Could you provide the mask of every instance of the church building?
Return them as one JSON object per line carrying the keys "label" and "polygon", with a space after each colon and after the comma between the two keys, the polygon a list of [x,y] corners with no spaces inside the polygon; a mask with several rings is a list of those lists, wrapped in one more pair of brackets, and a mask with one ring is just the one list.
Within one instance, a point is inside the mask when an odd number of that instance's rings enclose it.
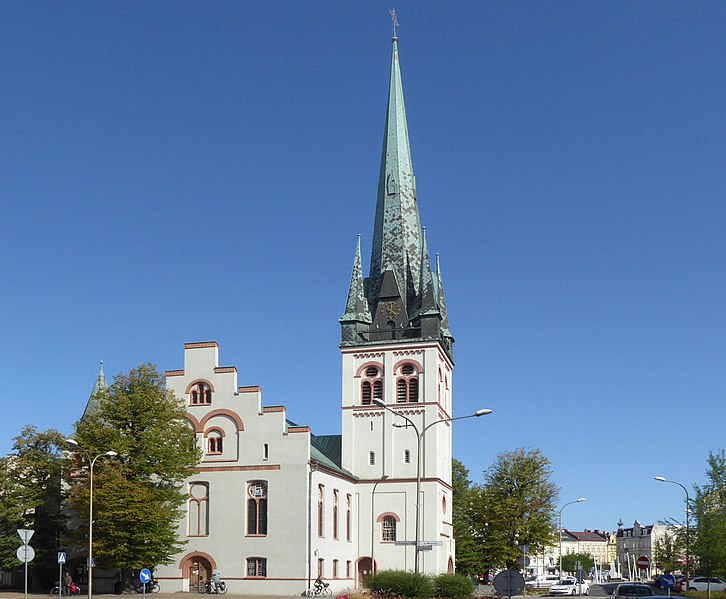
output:
{"label": "church building", "polygon": [[307,424],[296,424],[302,415],[289,414],[282,405],[264,405],[260,387],[238,387],[236,367],[220,365],[217,342],[186,343],[182,369],[166,371],[167,386],[186,403],[188,419],[204,452],[200,464],[186,482],[189,498],[186,514],[179,524],[179,535],[189,542],[173,564],[157,567],[156,576],[165,592],[200,590],[217,569],[233,594],[294,595],[302,593],[319,574],[335,592],[361,586],[374,569],[400,569],[432,574],[454,571],[455,544],[452,532],[452,488],[451,483],[453,338],[450,330],[438,257],[432,269],[425,233],[421,228],[401,80],[397,39],[394,35],[387,111],[369,273],[364,277],[359,238],[341,324],[342,384],[342,435],[316,436]]}

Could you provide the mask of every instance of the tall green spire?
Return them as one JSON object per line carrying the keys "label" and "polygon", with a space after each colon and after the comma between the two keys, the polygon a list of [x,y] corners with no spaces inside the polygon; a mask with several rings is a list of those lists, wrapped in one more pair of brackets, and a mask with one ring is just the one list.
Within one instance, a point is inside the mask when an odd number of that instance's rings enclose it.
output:
{"label": "tall green spire", "polygon": [[106,391],[109,389],[103,370],[103,361],[101,361],[99,373],[95,382],[87,403],[86,407],[81,418],[83,418],[97,411],[98,407],[98,394],[102,391]]}
{"label": "tall green spire", "polygon": [[372,304],[376,303],[384,272],[392,269],[401,288],[406,307],[410,308],[418,292],[421,263],[421,231],[416,194],[415,179],[413,172],[400,70],[397,38],[393,37],[393,42],[387,111],[380,172],[371,260],[369,298]]}
{"label": "tall green spire", "polygon": [[339,321],[341,324],[361,322],[371,324],[372,320],[367,299],[366,298],[362,270],[360,240],[359,234],[349,288],[345,311]]}

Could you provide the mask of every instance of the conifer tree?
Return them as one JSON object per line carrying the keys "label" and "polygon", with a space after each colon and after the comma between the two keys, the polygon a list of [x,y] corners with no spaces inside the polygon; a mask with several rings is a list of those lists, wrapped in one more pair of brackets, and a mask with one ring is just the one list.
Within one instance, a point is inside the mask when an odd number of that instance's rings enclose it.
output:
{"label": "conifer tree", "polygon": [[114,451],[119,455],[113,459],[103,456],[96,461],[94,472],[94,556],[100,566],[123,569],[136,569],[170,563],[186,542],[177,535],[177,527],[187,495],[181,484],[197,464],[200,456],[193,433],[185,416],[185,405],[164,386],[163,378],[152,364],[143,364],[127,373],[117,375],[109,389],[100,391],[96,397],[98,409],[85,416],[77,425],[74,438],[87,453],[75,451],[73,484],[71,488],[70,503],[81,524],[73,536],[81,548],[87,534],[89,490],[87,470],[79,467],[88,465],[88,458]]}

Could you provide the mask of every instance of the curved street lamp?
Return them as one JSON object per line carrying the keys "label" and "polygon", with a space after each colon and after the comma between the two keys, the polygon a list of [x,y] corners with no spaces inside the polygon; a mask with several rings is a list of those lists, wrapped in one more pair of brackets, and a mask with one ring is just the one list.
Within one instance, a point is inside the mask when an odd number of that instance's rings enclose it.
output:
{"label": "curved street lamp", "polygon": [[89,464],[89,484],[90,488],[89,499],[89,536],[88,559],[88,599],[92,599],[92,584],[93,558],[92,554],[93,550],[93,478],[94,466],[98,458],[105,456],[114,457],[118,455],[117,452],[111,450],[106,452],[101,453],[92,458],[88,452],[74,439],[69,438],[64,441],[84,454]]}
{"label": "curved street lamp", "polygon": [[586,498],[582,497],[572,501],[566,503],[560,508],[559,513],[558,525],[559,547],[559,576],[562,577],[562,510],[569,505],[581,502],[586,501]]}
{"label": "curved street lamp", "polygon": [[689,535],[690,537],[689,528],[689,496],[687,488],[682,483],[667,479],[661,476],[655,476],[654,480],[661,482],[675,484],[681,487],[685,494],[685,517],[686,535],[685,539],[686,559],[686,567],[684,588],[688,590],[690,564],[689,551]]}
{"label": "curved street lamp", "polygon": [[395,423],[392,426],[396,428],[408,428],[409,425],[413,428],[417,436],[416,483],[415,514],[415,536],[414,569],[415,573],[419,574],[419,556],[420,530],[421,526],[420,519],[420,495],[421,473],[421,453],[422,441],[425,434],[432,426],[444,422],[449,422],[488,415],[492,413],[492,409],[481,409],[472,414],[458,417],[439,419],[427,425],[420,431],[414,422],[406,416],[394,410],[380,400],[373,399],[374,404],[389,411],[395,415],[404,419],[407,424]]}
{"label": "curved street lamp", "polygon": [[390,476],[386,474],[382,474],[380,478],[374,483],[371,496],[371,575],[375,574],[376,570],[374,557],[375,537],[375,512],[374,508],[375,494],[378,484]]}

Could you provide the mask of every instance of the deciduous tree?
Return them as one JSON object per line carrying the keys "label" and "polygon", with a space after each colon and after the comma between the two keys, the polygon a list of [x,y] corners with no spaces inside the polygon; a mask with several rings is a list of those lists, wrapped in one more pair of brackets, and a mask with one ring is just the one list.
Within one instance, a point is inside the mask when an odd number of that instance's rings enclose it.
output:
{"label": "deciduous tree", "polygon": [[696,487],[696,496],[693,502],[696,524],[695,530],[691,531],[693,539],[691,545],[692,553],[696,558],[698,565],[698,569],[702,574],[709,575],[723,574],[726,570],[726,456],[723,449],[715,453],[709,452],[708,462],[706,471],[707,483],[702,487]]}
{"label": "deciduous tree", "polygon": [[528,545],[530,554],[540,553],[546,546],[554,545],[556,539],[555,506],[559,492],[558,488],[550,479],[552,473],[549,460],[538,450],[519,449],[499,454],[484,475],[484,483],[475,508],[476,516],[476,535],[483,540],[483,550],[487,564],[500,567],[517,568],[521,553],[519,545]]}
{"label": "deciduous tree", "polygon": [[480,491],[468,478],[469,472],[459,460],[453,459],[452,464],[452,489],[453,509],[452,520],[454,536],[456,540],[456,570],[457,574],[471,575],[479,573],[485,569],[481,541],[475,537],[475,526],[473,509]]}
{"label": "deciduous tree", "polygon": [[[116,459],[99,458],[94,469],[94,555],[101,564],[122,569],[134,569],[171,563],[173,557],[186,543],[177,536],[177,527],[187,495],[181,484],[198,462],[200,456],[193,433],[185,417],[185,405],[165,388],[163,378],[152,364],[144,364],[126,374],[117,375],[109,390],[101,390],[97,396],[98,409],[84,417],[77,425],[74,437],[91,458],[111,450],[119,453]],[[78,461],[83,453],[77,452],[76,473],[71,493],[71,504],[84,524],[74,535],[78,543],[86,536],[89,493],[87,470],[77,469],[88,458]]]}
{"label": "deciduous tree", "polygon": [[29,565],[31,574],[47,583],[52,579],[56,564],[56,552],[60,547],[60,539],[64,530],[65,520],[61,512],[61,501],[60,486],[62,462],[62,435],[53,428],[40,433],[34,426],[26,426],[14,440],[11,453],[0,460],[0,569],[10,571],[19,568],[21,563],[16,556],[16,551],[21,542],[16,529],[30,529],[35,531],[30,544],[35,550],[35,557]]}

